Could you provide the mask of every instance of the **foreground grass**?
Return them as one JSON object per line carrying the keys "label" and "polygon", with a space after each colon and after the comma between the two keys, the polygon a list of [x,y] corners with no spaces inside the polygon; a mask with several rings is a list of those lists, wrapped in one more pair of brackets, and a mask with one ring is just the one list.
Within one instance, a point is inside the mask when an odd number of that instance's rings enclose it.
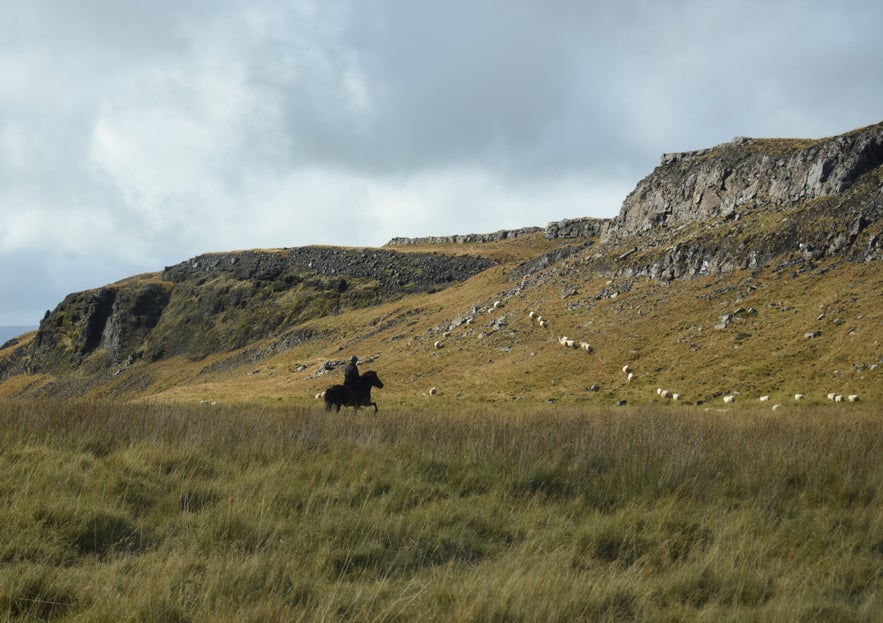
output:
{"label": "foreground grass", "polygon": [[808,410],[785,414],[656,410],[537,409],[506,413],[489,408],[457,412],[328,415],[313,409],[290,410],[24,402],[0,404],[0,618],[109,621],[419,620],[424,621],[720,620],[874,621],[883,619],[883,421],[871,410]]}

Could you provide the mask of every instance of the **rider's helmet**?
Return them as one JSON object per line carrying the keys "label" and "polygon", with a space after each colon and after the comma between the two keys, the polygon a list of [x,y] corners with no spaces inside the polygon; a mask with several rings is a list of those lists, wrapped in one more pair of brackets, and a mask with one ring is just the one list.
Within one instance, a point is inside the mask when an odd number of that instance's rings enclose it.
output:
{"label": "rider's helmet", "polygon": [[355,364],[358,360],[358,358],[354,355],[352,357],[351,355],[349,362]]}

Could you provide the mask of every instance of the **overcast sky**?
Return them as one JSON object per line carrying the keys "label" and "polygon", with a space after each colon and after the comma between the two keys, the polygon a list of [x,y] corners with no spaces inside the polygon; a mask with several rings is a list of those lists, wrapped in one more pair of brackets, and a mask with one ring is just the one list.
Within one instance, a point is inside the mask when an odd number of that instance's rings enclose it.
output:
{"label": "overcast sky", "polygon": [[386,0],[0,0],[0,325],[34,325],[68,293],[100,286],[137,273],[156,271],[204,252],[309,245],[381,246],[393,237],[487,232],[582,216],[614,217],[627,193],[657,165],[660,153],[713,146],[738,136],[823,137],[883,121],[883,4],[878,0]]}

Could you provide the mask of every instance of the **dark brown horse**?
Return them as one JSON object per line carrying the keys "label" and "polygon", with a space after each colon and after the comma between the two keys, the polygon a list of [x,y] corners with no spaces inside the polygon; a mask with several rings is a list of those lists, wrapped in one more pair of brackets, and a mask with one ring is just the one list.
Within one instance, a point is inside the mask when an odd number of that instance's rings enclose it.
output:
{"label": "dark brown horse", "polygon": [[371,400],[371,387],[383,388],[383,384],[375,371],[367,371],[359,376],[355,391],[343,385],[334,385],[325,390],[324,397],[326,411],[330,411],[334,406],[339,413],[341,406],[351,406],[357,411],[360,407],[374,406],[376,414],[378,410],[377,404]]}

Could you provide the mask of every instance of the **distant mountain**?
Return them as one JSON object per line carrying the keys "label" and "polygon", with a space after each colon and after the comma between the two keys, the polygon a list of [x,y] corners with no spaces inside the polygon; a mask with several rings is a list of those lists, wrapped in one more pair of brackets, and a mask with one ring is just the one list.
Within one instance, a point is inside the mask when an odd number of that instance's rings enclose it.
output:
{"label": "distant mountain", "polygon": [[662,156],[660,164],[625,198],[620,213],[612,219],[574,219],[490,234],[393,240],[383,248],[310,247],[206,254],[165,269],[66,297],[42,321],[37,333],[0,351],[0,396],[164,397],[175,400],[305,400],[341,378],[340,364],[354,354],[381,373],[384,396],[400,401],[425,394],[480,400],[576,401],[605,405],[658,402],[663,391],[680,394],[682,403],[704,404],[726,395],[794,402],[794,394],[807,394],[807,403],[828,401],[827,395],[860,395],[863,404],[883,401],[883,122],[834,137],[818,139],[737,139],[708,149]]}
{"label": "distant mountain", "polygon": [[19,326],[0,326],[0,347],[9,340],[25,333],[36,330],[38,326]]}

